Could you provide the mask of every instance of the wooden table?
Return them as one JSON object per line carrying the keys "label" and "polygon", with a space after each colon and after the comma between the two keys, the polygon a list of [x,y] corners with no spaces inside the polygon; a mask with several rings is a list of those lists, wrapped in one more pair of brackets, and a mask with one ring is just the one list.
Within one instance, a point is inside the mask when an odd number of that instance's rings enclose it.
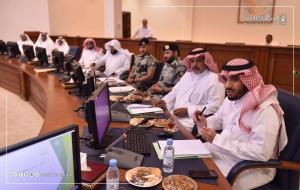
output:
{"label": "wooden table", "polygon": [[[49,73],[35,73],[33,65],[21,63],[16,59],[10,59],[5,56],[0,56],[0,86],[20,96],[24,100],[30,102],[37,111],[41,114],[44,119],[43,125],[39,134],[44,134],[63,127],[70,124],[77,124],[80,130],[80,134],[82,134],[83,128],[86,124],[83,118],[78,115],[79,114],[72,111],[80,105],[82,100],[75,96],[70,95],[61,85],[57,76]],[[203,158],[203,161],[209,169],[217,171],[218,176],[217,185],[211,185],[202,183],[198,183],[199,189],[203,190],[222,189],[229,190],[231,187],[227,180],[221,173],[211,158]],[[129,124],[119,123],[112,123],[110,127],[127,127]]]}

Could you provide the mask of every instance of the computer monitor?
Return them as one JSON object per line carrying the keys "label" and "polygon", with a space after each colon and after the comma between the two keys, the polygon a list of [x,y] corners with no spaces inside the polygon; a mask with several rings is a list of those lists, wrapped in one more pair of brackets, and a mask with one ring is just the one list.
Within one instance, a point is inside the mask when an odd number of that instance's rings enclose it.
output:
{"label": "computer monitor", "polygon": [[46,49],[41,47],[35,47],[36,53],[36,57],[38,58],[38,62],[37,66],[42,67],[48,67],[49,63],[48,62],[48,57],[46,51]]}
{"label": "computer monitor", "polygon": [[26,189],[36,190],[45,189],[50,190],[63,189],[74,190],[81,189],[81,179],[80,158],[79,141],[78,126],[71,125],[61,129],[50,133],[46,135],[37,137],[12,146],[5,149],[0,150],[0,185],[1,189],[9,190]]}
{"label": "computer monitor", "polygon": [[88,124],[88,130],[90,134],[92,137],[92,142],[89,146],[93,147],[94,149],[98,149],[101,147],[105,147],[104,143],[104,139],[107,129],[108,129],[111,122],[111,116],[110,105],[109,94],[108,85],[107,83],[103,83],[98,87],[90,98],[86,101],[85,105],[86,109],[85,114],[86,112],[86,117]]}
{"label": "computer monitor", "polygon": [[82,85],[85,80],[85,77],[81,66],[77,64],[72,64],[72,68],[74,73],[71,76],[74,81],[74,83],[75,83],[77,87],[79,87],[81,93],[82,87]]}
{"label": "computer monitor", "polygon": [[32,45],[24,45],[26,44],[22,45],[23,50],[24,54],[26,57],[28,61],[32,61],[35,57],[35,55],[34,50]]}
{"label": "computer monitor", "polygon": [[9,55],[9,57],[14,58],[15,58],[20,55],[21,55],[21,53],[18,47],[18,44],[15,42],[13,42],[9,41],[8,43],[7,41],[7,47]]}
{"label": "computer monitor", "polygon": [[53,50],[52,53],[52,62],[54,66],[55,67],[57,72],[59,72],[60,69],[64,67],[64,63],[65,59],[64,54],[63,52],[57,50]]}
{"label": "computer monitor", "polygon": [[2,40],[0,40],[0,55],[3,55],[8,53],[7,47],[4,41]]}

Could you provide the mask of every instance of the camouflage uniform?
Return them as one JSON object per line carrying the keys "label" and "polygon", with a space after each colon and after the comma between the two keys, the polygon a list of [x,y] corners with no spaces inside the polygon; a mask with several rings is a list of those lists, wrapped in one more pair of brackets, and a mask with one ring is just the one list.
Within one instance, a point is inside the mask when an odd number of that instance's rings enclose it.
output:
{"label": "camouflage uniform", "polygon": [[[141,55],[139,55],[135,56],[135,63],[133,67],[135,69],[134,72],[134,78],[138,78],[147,75],[149,71],[155,71],[156,69],[156,61],[155,57],[149,54],[143,56]],[[145,90],[150,87],[151,83],[151,79],[150,81],[136,82],[135,82],[134,86],[141,90]]]}
{"label": "camouflage uniform", "polygon": [[[172,63],[169,63],[165,62],[161,74],[159,81],[157,83],[158,86],[162,88],[167,87],[167,88],[174,87],[183,75],[185,73],[186,69],[185,65],[183,65],[179,59],[175,59]],[[166,94],[160,94],[159,96],[161,97]]]}

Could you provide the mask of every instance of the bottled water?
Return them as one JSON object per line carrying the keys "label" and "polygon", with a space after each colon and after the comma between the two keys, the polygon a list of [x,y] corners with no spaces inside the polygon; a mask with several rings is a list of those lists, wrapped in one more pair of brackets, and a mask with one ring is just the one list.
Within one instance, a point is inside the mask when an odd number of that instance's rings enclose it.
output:
{"label": "bottled water", "polygon": [[167,138],[167,145],[164,150],[163,163],[163,172],[167,173],[171,173],[173,172],[174,164],[174,152],[173,143],[173,139],[169,138],[168,140]]}
{"label": "bottled water", "polygon": [[113,159],[112,158],[109,162],[109,166],[106,176],[106,190],[118,190],[119,188],[119,171],[117,167],[117,160]]}

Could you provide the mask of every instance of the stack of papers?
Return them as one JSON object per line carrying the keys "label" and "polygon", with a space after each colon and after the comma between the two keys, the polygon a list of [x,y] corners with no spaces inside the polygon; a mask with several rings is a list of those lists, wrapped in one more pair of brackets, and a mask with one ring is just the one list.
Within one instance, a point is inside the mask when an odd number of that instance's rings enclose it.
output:
{"label": "stack of papers", "polygon": [[107,78],[105,77],[101,77],[96,79],[99,80],[101,82],[103,82],[105,80],[107,82],[114,82],[118,83],[122,83],[126,82],[122,80],[117,77],[111,77]]}
{"label": "stack of papers", "polygon": [[[150,106],[151,107],[137,107],[133,108],[127,107],[126,108],[130,113],[130,114],[134,115],[136,114],[151,113],[163,113],[163,110],[162,109],[158,107],[154,107]],[[148,104],[147,106],[149,106]]]}
{"label": "stack of papers", "polygon": [[[174,153],[174,158],[177,159],[196,158],[207,157],[211,157],[211,153],[206,147],[200,140],[175,140],[173,141]],[[166,141],[157,141],[159,142],[154,142],[153,145],[155,149],[159,159],[163,159],[163,152],[166,145]]]}
{"label": "stack of papers", "polygon": [[122,86],[118,87],[109,87],[110,94],[111,93],[125,93],[129,92],[133,90],[135,90],[135,88],[131,86]]}
{"label": "stack of papers", "polygon": [[34,68],[34,71],[38,73],[45,72],[55,71],[57,69],[55,68]]}

